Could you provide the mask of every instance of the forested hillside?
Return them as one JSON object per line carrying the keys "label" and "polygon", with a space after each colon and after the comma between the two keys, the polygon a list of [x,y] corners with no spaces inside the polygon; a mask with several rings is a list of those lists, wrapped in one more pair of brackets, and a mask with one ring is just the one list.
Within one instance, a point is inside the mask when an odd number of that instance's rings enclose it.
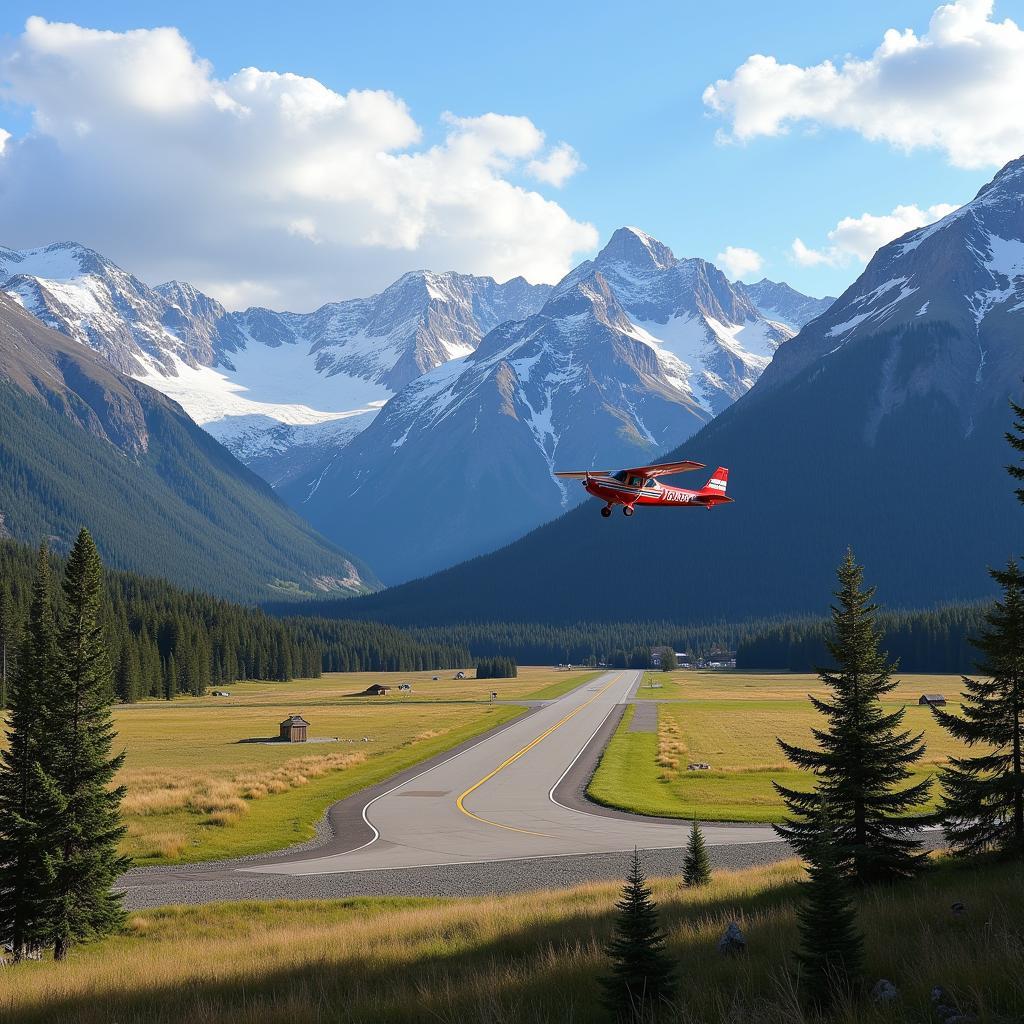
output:
{"label": "forested hillside", "polygon": [[[210,686],[225,685],[239,679],[287,680],[297,677],[316,677],[323,671],[396,671],[458,667],[470,665],[471,657],[466,649],[436,641],[422,642],[395,628],[372,623],[309,619],[278,620],[261,611],[196,592],[185,592],[162,580],[109,570],[105,576],[107,599],[104,615],[114,663],[114,677],[118,699],[129,702],[148,697],[172,698],[180,693],[201,694]],[[0,685],[13,673],[21,629],[27,612],[36,553],[26,546],[4,540],[0,544]],[[55,579],[63,569],[60,557],[52,556]],[[54,593],[59,608],[60,592]]]}
{"label": "forested hillside", "polygon": [[4,296],[0,296],[0,529],[0,534],[33,544],[46,537],[57,550],[66,550],[82,525],[87,524],[106,565],[156,575],[229,598],[248,600],[275,594],[360,593],[375,586],[374,575],[325,540],[274,495],[270,487],[197,426],[175,403],[135,380],[122,376],[91,350],[43,326]]}

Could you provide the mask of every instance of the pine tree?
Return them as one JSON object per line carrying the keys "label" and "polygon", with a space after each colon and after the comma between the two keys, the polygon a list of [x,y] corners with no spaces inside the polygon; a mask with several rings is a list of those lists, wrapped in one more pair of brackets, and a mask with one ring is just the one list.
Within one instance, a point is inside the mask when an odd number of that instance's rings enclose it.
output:
{"label": "pine tree", "polygon": [[[1004,435],[1007,441],[1014,450],[1021,454],[1022,460],[1020,465],[1008,465],[1006,468],[1009,474],[1016,480],[1024,481],[1024,407],[1011,400],[1010,404],[1014,419],[1011,430]],[[1024,487],[1015,489],[1015,493],[1019,501],[1024,502]]]}
{"label": "pine tree", "polygon": [[1002,597],[985,616],[988,626],[974,643],[984,656],[977,669],[986,679],[963,678],[964,694],[960,716],[936,708],[932,709],[940,724],[953,736],[972,747],[979,743],[988,748],[987,752],[969,756],[950,758],[941,775],[944,792],[941,814],[950,846],[959,853],[969,855],[992,849],[1010,857],[1024,858],[1024,774],[1022,770],[1022,747],[1024,743],[1024,576],[1018,563],[1011,558],[1005,570],[989,570],[1003,591]]}
{"label": "pine tree", "polygon": [[676,992],[673,966],[665,950],[665,938],[658,923],[658,911],[643,873],[638,851],[634,851],[631,866],[618,903],[613,937],[605,948],[612,963],[611,974],[601,979],[606,1006],[618,1019],[635,1020],[656,1015]]}
{"label": "pine tree", "polygon": [[886,714],[880,700],[898,684],[890,678],[895,667],[879,649],[880,635],[875,622],[874,588],[863,589],[863,571],[849,550],[838,572],[840,589],[834,593],[839,604],[832,607],[832,631],[826,645],[837,666],[835,671],[820,669],[817,675],[832,690],[829,701],[810,696],[811,703],[828,721],[828,729],[814,729],[818,748],[802,748],[779,740],[779,745],[793,764],[816,775],[816,788],[810,792],[796,791],[773,782],[792,816],[775,830],[808,860],[819,836],[817,805],[827,801],[834,822],[840,868],[861,883],[910,876],[923,865],[926,855],[911,835],[914,825],[903,816],[926,801],[931,779],[900,789],[926,750],[921,736],[900,730],[905,708]]}
{"label": "pine tree", "polygon": [[808,881],[803,884],[804,900],[797,911],[800,946],[797,958],[800,968],[801,982],[812,1002],[820,1006],[828,1006],[837,994],[850,989],[859,979],[863,966],[863,938],[856,926],[856,913],[838,853],[840,837],[827,804],[822,804],[816,812],[816,828],[808,860]]}
{"label": "pine tree", "polygon": [[64,808],[41,763],[50,742],[39,712],[59,673],[48,553],[44,545],[39,552],[28,620],[18,660],[18,670],[11,679],[7,735],[9,745],[0,758],[0,940],[10,945],[15,960],[49,943],[51,935],[51,907],[53,872],[51,855],[57,819]]}
{"label": "pine tree", "polygon": [[699,887],[708,884],[711,879],[711,866],[703,835],[696,818],[694,818],[687,846],[683,867],[683,882],[688,887]]}
{"label": "pine tree", "polygon": [[7,589],[0,589],[0,708],[7,708],[8,694],[8,682],[13,669],[16,630],[13,604]]}
{"label": "pine tree", "polygon": [[129,863],[117,853],[117,844],[124,834],[118,809],[125,789],[109,787],[125,755],[109,756],[115,735],[110,711],[113,689],[107,647],[101,624],[103,586],[101,561],[90,534],[83,528],[68,559],[63,585],[67,615],[58,645],[61,668],[61,688],[51,695],[46,711],[51,773],[66,804],[57,841],[52,925],[55,959],[63,959],[70,945],[109,933],[122,922],[121,897],[110,892],[113,882]]}

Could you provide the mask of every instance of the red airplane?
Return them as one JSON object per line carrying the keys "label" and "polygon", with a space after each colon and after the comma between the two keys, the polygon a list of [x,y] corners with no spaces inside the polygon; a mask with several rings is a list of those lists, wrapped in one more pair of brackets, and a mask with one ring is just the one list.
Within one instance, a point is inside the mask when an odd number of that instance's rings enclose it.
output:
{"label": "red airplane", "polygon": [[726,496],[728,469],[720,466],[702,489],[695,491],[665,485],[659,482],[658,477],[705,468],[702,464],[690,460],[616,471],[555,472],[556,477],[582,480],[588,494],[607,502],[600,512],[603,517],[610,517],[614,505],[622,505],[624,515],[632,516],[635,506],[697,506],[709,509],[721,504],[731,503],[733,499]]}

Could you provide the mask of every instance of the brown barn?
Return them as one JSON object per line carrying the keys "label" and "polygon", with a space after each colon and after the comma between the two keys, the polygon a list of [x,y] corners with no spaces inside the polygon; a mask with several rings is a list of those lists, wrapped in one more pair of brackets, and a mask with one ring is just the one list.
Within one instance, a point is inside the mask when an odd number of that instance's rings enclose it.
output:
{"label": "brown barn", "polygon": [[284,741],[293,742],[305,742],[307,739],[307,731],[309,724],[306,720],[299,715],[293,714],[283,721],[280,725],[280,739]]}
{"label": "brown barn", "polygon": [[941,694],[922,694],[919,699],[919,705],[925,705],[941,707],[946,706],[946,698]]}
{"label": "brown barn", "polygon": [[389,691],[390,687],[379,684],[373,684],[364,691],[364,695],[381,696],[386,695]]}

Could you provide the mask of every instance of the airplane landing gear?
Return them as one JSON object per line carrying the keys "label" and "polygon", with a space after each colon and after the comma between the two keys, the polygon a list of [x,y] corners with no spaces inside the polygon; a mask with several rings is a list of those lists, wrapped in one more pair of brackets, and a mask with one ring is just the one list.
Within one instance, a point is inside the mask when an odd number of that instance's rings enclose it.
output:
{"label": "airplane landing gear", "polygon": [[634,510],[631,506],[625,505],[627,506],[623,506],[623,514],[628,517],[633,515]]}
{"label": "airplane landing gear", "polygon": [[606,506],[601,509],[601,515],[606,518],[610,517],[612,511],[610,506]]}

